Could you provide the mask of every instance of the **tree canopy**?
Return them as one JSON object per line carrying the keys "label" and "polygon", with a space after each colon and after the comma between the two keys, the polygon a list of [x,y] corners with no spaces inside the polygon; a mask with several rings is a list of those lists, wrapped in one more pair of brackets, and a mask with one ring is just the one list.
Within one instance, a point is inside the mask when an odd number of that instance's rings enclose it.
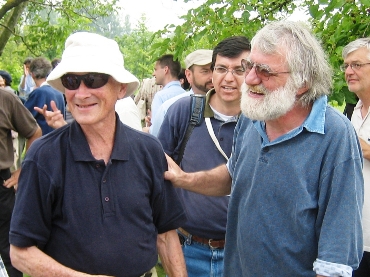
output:
{"label": "tree canopy", "polygon": [[[285,0],[205,0],[199,7],[189,10],[182,18],[184,23],[177,26],[170,24],[154,34],[147,29],[145,14],[134,28],[131,27],[129,16],[121,18],[119,14],[118,0],[48,0],[44,1],[40,0],[29,1],[23,0],[0,1],[0,67],[9,71],[16,76],[20,76],[22,72],[22,60],[28,56],[44,56],[50,59],[60,56],[63,50],[65,39],[73,32],[79,30],[93,31],[111,38],[115,38],[119,44],[125,56],[125,66],[141,79],[150,76],[154,59],[166,53],[172,53],[182,62],[185,56],[196,49],[203,48],[212,49],[218,42],[227,37],[235,35],[242,35],[252,38],[255,33],[268,22],[290,18],[298,9],[319,39],[320,39],[335,73],[334,80],[334,87],[331,99],[342,105],[343,101],[354,102],[354,95],[348,91],[343,75],[339,70],[339,66],[342,62],[341,53],[344,46],[351,41],[360,37],[366,37],[370,35],[370,0],[301,0],[297,1]],[[185,2],[198,0],[184,0]]]}
{"label": "tree canopy", "polygon": [[301,1],[275,0],[262,1],[256,0],[208,0],[198,7],[190,10],[182,17],[184,24],[176,26],[169,24],[154,35],[165,38],[161,44],[155,45],[157,51],[162,52],[172,51],[178,57],[182,57],[193,49],[198,47],[198,43],[206,44],[211,49],[224,38],[235,35],[244,35],[250,38],[267,23],[276,20],[287,19],[298,10],[307,17],[306,21],[321,41],[324,48],[335,71],[334,89],[330,99],[336,101],[341,105],[345,99],[350,102],[354,102],[354,95],[348,91],[343,77],[343,73],[339,71],[339,66],[342,62],[341,51],[346,44],[357,38],[369,36],[370,32],[370,0],[305,0]]}
{"label": "tree canopy", "polygon": [[95,32],[110,38],[116,39],[125,55],[125,66],[141,79],[142,75],[146,77],[152,72],[152,59],[149,53],[153,33],[147,30],[145,17],[142,18],[137,27],[131,29],[130,17],[121,18],[119,13],[120,9],[117,5],[117,0],[82,0],[78,1],[72,0],[53,0],[41,1],[7,0],[0,8],[0,68],[9,71],[13,77],[13,87],[16,88],[20,77],[23,73],[23,60],[29,56],[35,57],[43,56],[51,60],[61,56],[66,38],[73,32],[82,30]]}

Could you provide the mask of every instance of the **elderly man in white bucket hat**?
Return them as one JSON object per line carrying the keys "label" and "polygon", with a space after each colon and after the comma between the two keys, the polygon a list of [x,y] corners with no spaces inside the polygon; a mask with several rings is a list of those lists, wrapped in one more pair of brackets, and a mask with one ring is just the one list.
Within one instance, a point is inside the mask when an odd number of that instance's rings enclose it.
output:
{"label": "elderly man in white bucket hat", "polygon": [[52,132],[36,142],[29,151],[23,165],[10,233],[11,259],[15,267],[31,276],[155,276],[154,269],[159,254],[167,274],[171,276],[187,276],[176,228],[183,224],[185,216],[176,194],[170,183],[162,179],[167,166],[166,159],[159,142],[153,137],[123,125],[114,110],[116,100],[131,95],[139,84],[138,79],[124,68],[123,57],[116,42],[96,34],[81,32],[71,35],[67,40],[61,62],[49,76],[47,82],[64,93],[75,121]]}

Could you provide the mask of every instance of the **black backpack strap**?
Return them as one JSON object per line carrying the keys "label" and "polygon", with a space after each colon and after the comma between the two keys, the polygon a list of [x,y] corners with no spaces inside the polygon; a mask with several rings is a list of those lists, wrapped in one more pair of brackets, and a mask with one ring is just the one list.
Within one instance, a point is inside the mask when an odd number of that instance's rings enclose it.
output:
{"label": "black backpack strap", "polygon": [[186,145],[190,137],[195,126],[197,126],[201,124],[203,117],[206,97],[202,95],[193,95],[195,94],[191,95],[191,111],[189,123],[186,130],[184,137],[181,144],[178,157],[176,161],[176,162],[179,166],[181,163]]}

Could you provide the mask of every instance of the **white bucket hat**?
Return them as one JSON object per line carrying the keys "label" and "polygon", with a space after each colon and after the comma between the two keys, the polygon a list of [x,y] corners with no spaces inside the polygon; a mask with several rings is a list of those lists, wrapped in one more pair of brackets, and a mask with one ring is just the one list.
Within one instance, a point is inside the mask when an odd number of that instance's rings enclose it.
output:
{"label": "white bucket hat", "polygon": [[127,91],[125,97],[129,96],[139,87],[139,80],[132,74],[124,68],[124,62],[123,55],[119,49],[117,42],[113,40],[94,33],[84,32],[78,32],[69,36],[65,43],[65,49],[63,53],[61,61],[49,75],[47,81],[51,86],[64,93],[65,89],[61,82],[61,76],[67,73],[87,73],[91,72],[107,74],[113,77],[117,82],[127,84]]}

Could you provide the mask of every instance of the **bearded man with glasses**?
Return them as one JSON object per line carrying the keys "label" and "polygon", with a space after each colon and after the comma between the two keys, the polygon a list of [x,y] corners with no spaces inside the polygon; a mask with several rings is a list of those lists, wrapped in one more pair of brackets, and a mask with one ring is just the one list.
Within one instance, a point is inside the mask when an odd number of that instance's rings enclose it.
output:
{"label": "bearded man with glasses", "polygon": [[357,268],[362,255],[362,241],[361,218],[363,199],[362,155],[359,142],[349,120],[327,104],[327,95],[331,92],[332,72],[320,44],[304,24],[300,22],[278,21],[267,25],[258,32],[251,42],[251,53],[241,64],[246,72],[245,81],[242,87],[241,116],[234,131],[233,150],[230,158],[226,164],[207,171],[185,173],[168,158],[170,168],[164,175],[177,187],[208,195],[220,196],[231,193],[228,211],[225,251],[225,266],[224,277],[244,276],[284,277],[291,276],[309,277],[320,276],[338,276],[351,277],[353,269]]}
{"label": "bearded man with glasses", "polygon": [[122,124],[115,110],[115,104],[117,100],[131,95],[139,85],[138,79],[124,68],[123,56],[116,42],[96,34],[78,31],[67,39],[61,63],[52,71],[47,80],[50,85],[63,92],[75,121],[52,132],[36,142],[29,151],[23,165],[10,233],[11,253],[12,262],[15,267],[33,277],[42,276],[155,276],[155,267],[159,254],[168,276],[187,276],[184,260],[176,230],[185,220],[183,209],[171,184],[163,179],[163,174],[168,165],[159,141],[153,137]]}
{"label": "bearded man with glasses", "polygon": [[351,42],[343,48],[342,55],[344,62],[340,69],[344,72],[349,91],[355,93],[359,100],[353,112],[351,120],[359,138],[364,159],[363,173],[364,179],[364,202],[362,219],[363,223],[364,253],[359,268],[354,271],[354,277],[364,277],[370,276],[370,120],[369,116],[370,98],[370,38],[362,38]]}

